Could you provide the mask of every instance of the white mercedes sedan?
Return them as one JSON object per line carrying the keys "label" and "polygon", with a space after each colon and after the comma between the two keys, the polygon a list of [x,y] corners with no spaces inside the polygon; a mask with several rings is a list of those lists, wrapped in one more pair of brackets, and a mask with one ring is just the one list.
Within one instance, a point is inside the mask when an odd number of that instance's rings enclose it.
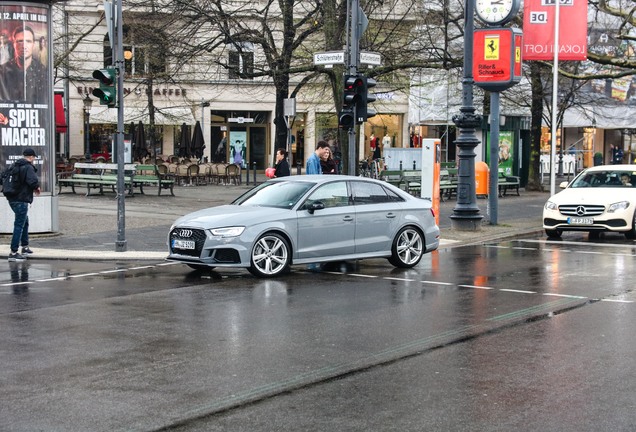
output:
{"label": "white mercedes sedan", "polygon": [[372,258],[385,258],[396,267],[409,268],[418,264],[424,254],[439,248],[439,232],[430,201],[415,197],[385,182],[360,177],[305,175],[279,178],[267,181],[242,195],[231,204],[205,209],[183,216],[174,223],[168,235],[169,254],[167,259],[182,262],[196,269],[209,269],[217,267],[244,267],[257,277],[273,277],[288,271],[291,265]]}
{"label": "white mercedes sedan", "polygon": [[606,165],[592,167],[584,170],[568,184],[561,183],[563,190],[553,196],[546,202],[543,212],[543,227],[548,237],[559,238],[564,231],[586,231],[593,235],[606,231],[618,232],[622,233],[629,239],[636,239],[636,165]]}

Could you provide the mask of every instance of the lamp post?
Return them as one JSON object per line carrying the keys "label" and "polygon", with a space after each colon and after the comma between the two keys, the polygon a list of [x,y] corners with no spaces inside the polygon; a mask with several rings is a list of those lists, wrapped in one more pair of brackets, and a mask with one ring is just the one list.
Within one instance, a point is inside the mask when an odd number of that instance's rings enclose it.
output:
{"label": "lamp post", "polygon": [[473,40],[475,0],[465,0],[464,39],[464,55],[462,89],[462,105],[459,113],[452,117],[459,130],[459,135],[455,142],[459,150],[458,155],[459,160],[458,175],[457,203],[450,218],[452,228],[462,231],[478,231],[481,227],[482,216],[476,202],[475,177],[475,147],[480,143],[475,134],[476,129],[481,123],[481,116],[475,113],[475,108],[473,104]]}
{"label": "lamp post", "polygon": [[84,127],[85,149],[85,159],[90,162],[91,159],[90,149],[89,130],[90,110],[92,106],[93,101],[87,94],[83,100],[84,108]]}

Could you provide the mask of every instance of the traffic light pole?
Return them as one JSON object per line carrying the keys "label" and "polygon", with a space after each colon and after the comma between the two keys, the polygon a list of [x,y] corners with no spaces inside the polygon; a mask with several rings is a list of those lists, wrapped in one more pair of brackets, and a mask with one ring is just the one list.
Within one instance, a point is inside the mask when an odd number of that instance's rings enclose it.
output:
{"label": "traffic light pole", "polygon": [[[349,4],[350,10],[350,22],[348,26],[349,31],[349,35],[347,47],[348,54],[347,75],[352,76],[357,76],[359,65],[359,39],[360,35],[359,22],[359,0],[351,0]],[[348,128],[348,174],[356,176],[356,148],[355,119],[353,125]],[[356,108],[354,107],[353,111],[355,116]]]}
{"label": "traffic light pole", "polygon": [[115,252],[125,252],[127,249],[127,242],[125,236],[125,186],[124,179],[125,171],[123,130],[124,122],[123,82],[124,70],[123,43],[123,31],[122,0],[116,0],[116,13],[110,16],[116,16],[116,35],[115,54],[114,59],[117,72],[117,100],[118,120],[116,138],[115,143],[117,151],[117,195],[118,199],[117,214],[118,221],[117,238],[115,248]]}

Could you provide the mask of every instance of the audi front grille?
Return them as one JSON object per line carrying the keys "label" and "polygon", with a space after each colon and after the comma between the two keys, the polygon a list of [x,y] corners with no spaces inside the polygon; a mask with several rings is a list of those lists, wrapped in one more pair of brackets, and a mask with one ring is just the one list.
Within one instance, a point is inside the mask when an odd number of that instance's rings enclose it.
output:
{"label": "audi front grille", "polygon": [[[174,228],[170,234],[170,247],[171,253],[176,253],[182,255],[197,257],[200,257],[206,238],[205,231],[200,229],[180,228]],[[195,249],[173,249],[172,244],[174,239],[181,240],[190,240],[195,242]]]}

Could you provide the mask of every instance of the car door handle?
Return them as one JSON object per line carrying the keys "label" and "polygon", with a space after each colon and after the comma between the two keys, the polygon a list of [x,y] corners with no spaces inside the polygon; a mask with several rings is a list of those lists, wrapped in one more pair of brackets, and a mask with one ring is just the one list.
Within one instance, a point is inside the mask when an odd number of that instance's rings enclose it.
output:
{"label": "car door handle", "polygon": [[388,218],[395,218],[397,215],[393,213],[389,213],[385,216]]}
{"label": "car door handle", "polygon": [[343,221],[353,221],[353,217],[351,216],[345,216],[343,219]]}

